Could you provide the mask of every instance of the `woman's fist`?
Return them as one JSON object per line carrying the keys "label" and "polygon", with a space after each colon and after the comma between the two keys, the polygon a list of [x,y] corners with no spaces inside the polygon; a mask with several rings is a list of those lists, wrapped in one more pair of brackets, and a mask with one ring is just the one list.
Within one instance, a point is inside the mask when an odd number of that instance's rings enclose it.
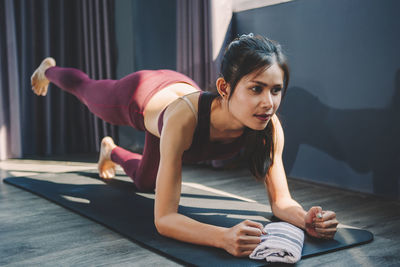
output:
{"label": "woman's fist", "polygon": [[337,230],[338,221],[337,221],[335,212],[331,211],[323,211],[321,207],[316,206],[311,208],[310,209],[305,216],[305,229],[308,234],[314,237],[328,239],[332,239],[334,236]]}
{"label": "woman's fist", "polygon": [[248,256],[257,246],[261,241],[260,235],[265,234],[263,231],[263,226],[261,223],[255,222],[248,220],[246,220],[230,228],[228,228],[224,235],[224,243],[223,247],[226,251],[235,256],[239,257]]}

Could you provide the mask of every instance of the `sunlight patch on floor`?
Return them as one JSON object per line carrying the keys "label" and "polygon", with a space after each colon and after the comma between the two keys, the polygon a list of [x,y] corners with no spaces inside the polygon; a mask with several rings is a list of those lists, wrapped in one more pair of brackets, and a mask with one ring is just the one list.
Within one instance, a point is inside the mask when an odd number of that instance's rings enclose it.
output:
{"label": "sunlight patch on floor", "polygon": [[33,172],[17,171],[9,171],[10,174],[14,177],[18,177],[31,176],[39,174],[38,172]]}
{"label": "sunlight patch on floor", "polygon": [[183,182],[182,184],[186,186],[202,190],[206,191],[220,195],[228,197],[236,198],[237,199],[248,202],[255,202],[257,201],[247,198],[243,197],[233,194],[220,190],[216,189],[203,185],[196,183]]}
{"label": "sunlight patch on floor", "polygon": [[12,162],[3,161],[1,162],[0,163],[0,169],[2,169],[8,171],[14,171],[37,172],[43,172],[58,173],[76,171],[88,170],[97,169],[96,167],[90,166],[73,166],[52,164],[36,163],[28,163],[20,162],[22,163]]}
{"label": "sunlight patch on floor", "polygon": [[61,197],[67,200],[74,202],[82,203],[86,204],[90,204],[90,200],[82,198],[75,197],[63,195],[61,195]]}

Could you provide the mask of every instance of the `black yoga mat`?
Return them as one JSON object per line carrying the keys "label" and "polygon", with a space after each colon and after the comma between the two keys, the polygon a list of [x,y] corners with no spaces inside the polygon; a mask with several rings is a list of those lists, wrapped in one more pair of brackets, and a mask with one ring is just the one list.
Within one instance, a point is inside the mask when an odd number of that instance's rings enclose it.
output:
{"label": "black yoga mat", "polygon": [[[41,174],[30,177],[13,177],[3,180],[6,182],[36,194],[87,217],[151,249],[159,252],[182,263],[202,266],[257,266],[266,265],[265,261],[252,260],[248,258],[236,258],[221,249],[195,245],[181,242],[161,236],[157,233],[153,221],[154,194],[138,193],[135,189],[134,184],[122,176],[106,181],[97,178],[97,174],[92,172],[71,172],[59,174]],[[273,214],[265,212],[266,206],[259,203],[253,203],[219,195],[205,190],[199,189],[189,184],[183,184],[179,212],[199,221],[221,226],[230,227],[246,219],[258,221],[264,224],[269,222]],[[302,253],[302,258],[330,252],[368,242],[373,239],[373,235],[366,230],[346,228],[339,228],[334,240],[319,240],[306,237]]]}

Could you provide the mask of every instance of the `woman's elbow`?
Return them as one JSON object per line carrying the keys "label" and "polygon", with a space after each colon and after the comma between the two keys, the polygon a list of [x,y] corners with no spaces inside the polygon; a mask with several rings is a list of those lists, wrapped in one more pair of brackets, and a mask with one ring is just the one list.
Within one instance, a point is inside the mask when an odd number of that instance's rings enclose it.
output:
{"label": "woman's elbow", "polygon": [[273,201],[270,203],[272,212],[275,216],[278,216],[282,210],[286,210],[284,209],[288,206],[286,205],[287,199],[282,199],[279,201],[277,200]]}
{"label": "woman's elbow", "polygon": [[161,216],[159,217],[155,217],[154,223],[157,231],[160,235],[167,236],[169,226],[168,228],[168,224],[169,225],[167,221],[168,220],[167,216]]}
{"label": "woman's elbow", "polygon": [[162,217],[156,217],[154,220],[154,222],[156,229],[159,234],[164,235],[165,229],[163,228],[165,228],[162,222]]}
{"label": "woman's elbow", "polygon": [[277,216],[277,213],[279,213],[279,207],[277,207],[276,203],[270,203],[272,214],[273,212],[273,215]]}

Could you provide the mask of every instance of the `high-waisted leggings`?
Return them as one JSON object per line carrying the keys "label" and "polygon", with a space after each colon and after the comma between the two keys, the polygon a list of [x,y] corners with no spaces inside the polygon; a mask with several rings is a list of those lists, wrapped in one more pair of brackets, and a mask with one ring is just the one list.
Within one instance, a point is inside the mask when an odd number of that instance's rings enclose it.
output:
{"label": "high-waisted leggings", "polygon": [[[171,84],[179,82],[184,82],[192,85],[198,89],[197,85],[189,78],[182,74],[169,70],[147,71],[141,71],[133,73],[119,80],[93,80],[80,70],[71,68],[52,67],[46,70],[45,75],[48,80],[64,90],[74,95],[83,103],[88,107],[91,112],[109,123],[116,125],[129,125],[139,130],[145,131],[143,113],[145,107],[151,96],[163,88]],[[144,149],[142,155],[128,151],[118,146],[112,150],[111,156],[111,160],[121,166],[129,177],[131,177],[139,191],[154,191],[160,157],[159,146],[160,142],[159,138],[146,131]]]}

